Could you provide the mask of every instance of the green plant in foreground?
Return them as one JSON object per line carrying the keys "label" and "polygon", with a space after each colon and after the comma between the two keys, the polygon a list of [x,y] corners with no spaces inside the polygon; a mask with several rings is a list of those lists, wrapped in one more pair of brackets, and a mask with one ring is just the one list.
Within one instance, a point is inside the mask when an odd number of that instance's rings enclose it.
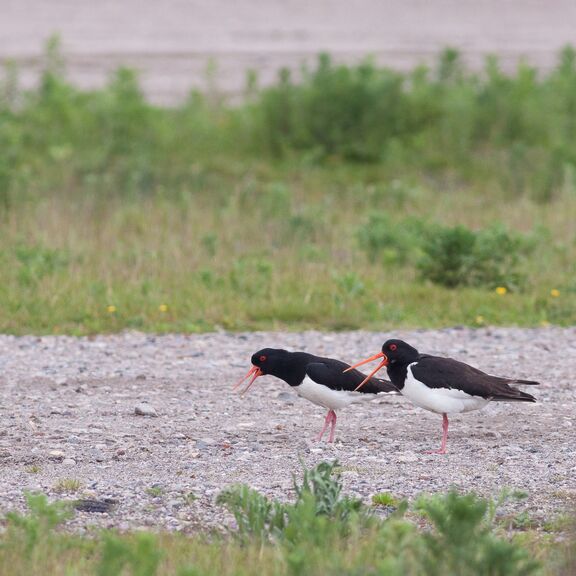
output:
{"label": "green plant in foreground", "polygon": [[[254,536],[264,540],[273,539],[291,549],[292,559],[301,570],[305,565],[300,562],[309,551],[310,546],[324,546],[355,534],[371,534],[374,530],[391,541],[402,542],[402,554],[406,558],[379,558],[382,566],[386,565],[392,574],[401,573],[414,563],[420,567],[414,573],[501,576],[510,575],[526,575],[536,572],[540,565],[530,557],[527,550],[495,534],[491,518],[498,503],[480,498],[473,494],[460,495],[454,490],[443,496],[421,497],[415,507],[429,519],[432,531],[416,535],[407,521],[401,519],[407,507],[401,507],[399,513],[383,521],[377,521],[360,501],[341,497],[341,480],[336,472],[337,464],[324,462],[310,470],[306,470],[301,484],[295,483],[296,502],[289,504],[272,501],[245,486],[232,487],[219,495],[218,502],[227,506],[234,514],[241,537]],[[391,503],[390,495],[382,494],[376,498],[377,503]],[[394,553],[383,547],[387,554]]]}
{"label": "green plant in foreground", "polygon": [[519,576],[534,573],[539,569],[539,563],[532,559],[528,551],[514,543],[497,536],[488,521],[489,502],[472,494],[460,495],[455,491],[450,491],[446,496],[420,497],[416,507],[431,521],[434,531],[421,535],[425,544],[424,555],[428,575],[461,574],[496,576]]}
{"label": "green plant in foreground", "polygon": [[30,493],[26,495],[26,501],[29,511],[29,515],[22,515],[15,512],[11,512],[6,515],[8,530],[13,533],[17,532],[23,536],[26,552],[31,552],[40,540],[50,534],[53,530],[71,516],[71,511],[69,505],[63,502],[48,503],[46,496],[42,494],[32,494]]}
{"label": "green plant in foreground", "polygon": [[[43,495],[28,495],[29,515],[8,514],[6,531],[0,537],[0,564],[7,575],[36,574],[69,574],[107,576],[159,576],[175,574],[179,576],[232,576],[236,574],[277,574],[281,576],[340,574],[353,575],[368,574],[392,576],[517,576],[543,573],[552,576],[571,574],[571,546],[552,548],[548,542],[547,564],[543,567],[533,559],[534,545],[530,551],[517,538],[507,539],[496,509],[508,496],[521,497],[504,491],[495,499],[485,499],[472,494],[459,494],[453,490],[444,495],[422,496],[405,516],[403,507],[385,519],[377,518],[361,502],[344,497],[337,462],[324,462],[304,472],[302,481],[295,481],[295,499],[290,503],[266,498],[245,486],[230,487],[217,499],[233,512],[238,522],[238,539],[214,534],[120,534],[110,531],[97,532],[88,537],[78,537],[56,529],[69,515],[62,503],[49,504]],[[536,543],[542,555],[542,544],[528,539],[535,536],[524,532],[522,541]],[[415,515],[421,516],[417,523],[413,521]]]}
{"label": "green plant in foreground", "polygon": [[156,537],[152,534],[138,534],[129,538],[119,536],[110,532],[104,534],[99,564],[95,572],[97,576],[119,576],[126,573],[127,568],[133,576],[156,576],[162,555],[159,549]]}
{"label": "green plant in foreground", "polygon": [[218,496],[217,503],[224,505],[234,514],[240,537],[255,536],[264,540],[271,538],[282,538],[293,543],[304,537],[316,538],[330,527],[346,533],[352,524],[357,523],[362,526],[367,526],[371,520],[369,513],[362,505],[361,501],[341,496],[342,485],[337,462],[329,463],[323,462],[311,470],[305,470],[301,485],[294,478],[294,490],[296,494],[296,501],[293,505],[270,500],[256,491],[244,485],[230,487]]}

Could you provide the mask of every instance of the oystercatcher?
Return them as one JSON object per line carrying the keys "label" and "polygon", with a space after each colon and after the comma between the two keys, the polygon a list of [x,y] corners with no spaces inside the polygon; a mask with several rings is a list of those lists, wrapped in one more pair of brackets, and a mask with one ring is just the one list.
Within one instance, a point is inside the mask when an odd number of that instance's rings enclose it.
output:
{"label": "oystercatcher", "polygon": [[[334,359],[315,356],[304,352],[291,352],[281,349],[264,348],[251,357],[252,367],[248,372],[233,388],[237,389],[248,377],[252,378],[241,394],[245,394],[257,378],[264,375],[272,375],[283,380],[295,389],[298,395],[316,404],[328,409],[323,428],[316,440],[321,440],[327,428],[331,424],[329,441],[333,443],[337,417],[335,411],[352,403],[364,400],[372,400],[382,393],[399,393],[391,382],[377,378],[366,378],[364,374],[356,370],[351,370],[350,365]],[[363,391],[356,391],[361,385]]]}
{"label": "oystercatcher", "polygon": [[517,401],[536,402],[535,398],[531,395],[511,387],[509,384],[538,385],[535,381],[499,377],[489,375],[471,366],[453,359],[421,354],[413,347],[401,340],[391,339],[384,343],[381,352],[350,367],[347,371],[380,358],[380,363],[364,381],[358,385],[358,390],[382,368],[386,366],[388,374],[392,382],[401,393],[406,396],[417,406],[443,415],[443,436],[440,450],[428,453],[445,454],[448,434],[448,414],[466,412],[483,408],[490,401]]}

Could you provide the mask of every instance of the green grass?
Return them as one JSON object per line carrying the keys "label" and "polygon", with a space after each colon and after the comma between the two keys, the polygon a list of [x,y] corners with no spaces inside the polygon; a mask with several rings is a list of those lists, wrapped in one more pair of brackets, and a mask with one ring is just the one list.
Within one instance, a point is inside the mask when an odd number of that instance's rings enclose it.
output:
{"label": "green grass", "polygon": [[399,503],[398,499],[391,494],[386,492],[378,493],[372,496],[372,503],[374,506],[393,507],[397,507]]}
{"label": "green grass", "polygon": [[150,496],[157,498],[163,495],[164,494],[164,490],[162,487],[158,486],[153,486],[146,489],[146,493]]}
{"label": "green grass", "polygon": [[561,576],[569,574],[574,565],[573,542],[569,526],[565,525],[562,532],[515,531],[499,519],[498,508],[504,498],[484,499],[472,494],[421,495],[413,504],[399,502],[394,512],[383,519],[359,501],[342,495],[342,486],[336,462],[324,463],[305,471],[303,480],[294,482],[295,499],[291,502],[272,501],[246,486],[231,486],[219,496],[218,503],[227,507],[235,518],[237,527],[227,533],[157,534],[143,532],[120,534],[113,531],[92,531],[90,535],[78,536],[59,528],[73,515],[65,502],[48,503],[44,495],[28,495],[28,515],[9,513],[0,540],[0,561],[3,576],[41,574],[158,576],[167,575],[189,576],[270,574],[285,575],[359,574],[418,576],[423,575],[498,576],[531,575]]}
{"label": "green grass", "polygon": [[[573,325],[576,321],[576,140],[573,136],[573,98],[576,75],[572,52],[566,49],[556,71],[540,77],[524,65],[510,78],[498,73],[492,61],[482,75],[469,74],[450,51],[444,55],[435,69],[402,76],[367,64],[351,68],[336,66],[324,59],[297,84],[284,77],[272,89],[253,88],[244,104],[233,107],[196,94],[178,108],[164,109],[146,103],[132,71],[120,70],[103,91],[83,92],[66,83],[56,45],[50,45],[43,80],[37,91],[25,92],[18,87],[17,74],[9,68],[0,82],[0,299],[0,332],[85,334],[133,329],[155,332],[310,328],[331,329],[505,325]],[[503,297],[494,292],[499,285],[509,290]]]}
{"label": "green grass", "polygon": [[80,480],[73,478],[62,478],[57,481],[54,485],[52,489],[57,493],[74,493],[78,492],[83,488],[83,484]]}

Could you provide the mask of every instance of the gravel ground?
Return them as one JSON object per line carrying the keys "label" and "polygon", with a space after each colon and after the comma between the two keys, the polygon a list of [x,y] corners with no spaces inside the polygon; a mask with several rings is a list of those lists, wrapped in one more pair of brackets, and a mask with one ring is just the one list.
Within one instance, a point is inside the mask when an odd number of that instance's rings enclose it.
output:
{"label": "gravel ground", "polygon": [[[337,458],[343,464],[345,492],[367,500],[381,490],[409,499],[422,492],[444,491],[451,486],[490,495],[505,487],[528,491],[528,500],[515,505],[537,519],[550,519],[576,503],[576,389],[571,378],[576,372],[576,328],[510,329],[451,329],[434,331],[394,332],[427,353],[456,357],[492,373],[541,381],[541,387],[529,389],[540,401],[536,404],[493,403],[484,410],[452,417],[448,456],[422,455],[420,450],[438,447],[441,436],[441,417],[417,408],[404,398],[387,398],[348,407],[340,412],[335,445],[314,442],[325,415],[323,410],[294,395],[286,384],[272,377],[260,378],[244,399],[231,392],[231,385],[248,370],[250,354],[264,346],[304,350],[353,362],[377,351],[389,333],[267,333],[152,336],[136,333],[88,338],[0,336],[0,516],[10,509],[24,509],[23,491],[43,491],[52,499],[85,497],[118,501],[108,513],[78,512],[69,526],[82,530],[93,525],[126,529],[145,527],[185,531],[226,525],[230,519],[213,499],[229,483],[244,482],[268,495],[284,499],[291,498],[292,473],[300,475],[301,461],[308,465]],[[67,492],[63,479],[78,480],[82,487],[74,493]],[[134,408],[143,404],[142,411],[154,410],[157,415],[137,415]]]}

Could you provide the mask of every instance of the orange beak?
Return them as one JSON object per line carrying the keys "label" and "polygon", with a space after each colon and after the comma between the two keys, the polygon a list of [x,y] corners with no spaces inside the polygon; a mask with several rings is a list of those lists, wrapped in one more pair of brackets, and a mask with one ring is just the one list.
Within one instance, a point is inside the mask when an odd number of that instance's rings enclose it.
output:
{"label": "orange beak", "polygon": [[252,378],[248,384],[241,393],[242,397],[248,390],[252,385],[257,378],[264,375],[260,369],[260,368],[256,366],[252,366],[252,367],[244,377],[242,378],[234,385],[233,390],[238,389],[245,380],[252,376]]}
{"label": "orange beak", "polygon": [[359,384],[355,390],[356,391],[366,384],[380,369],[388,365],[388,358],[383,352],[379,352],[381,353],[376,354],[349,367],[343,372],[347,372],[360,366],[378,359],[382,359],[381,363]]}

